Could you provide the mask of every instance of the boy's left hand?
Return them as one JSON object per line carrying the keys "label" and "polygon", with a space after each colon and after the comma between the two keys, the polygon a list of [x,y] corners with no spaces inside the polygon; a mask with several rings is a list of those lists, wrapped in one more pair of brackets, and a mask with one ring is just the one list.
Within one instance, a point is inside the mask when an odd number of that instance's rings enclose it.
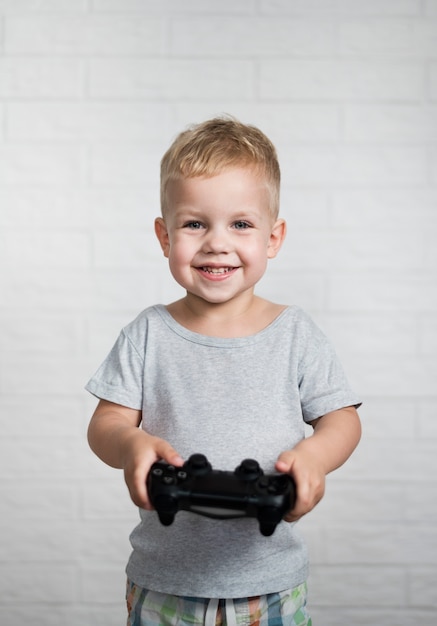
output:
{"label": "boy's left hand", "polygon": [[292,510],[288,512],[284,519],[290,522],[295,521],[313,509],[322,498],[325,490],[325,478],[328,473],[341,466],[348,458],[357,445],[361,435],[361,427],[359,418],[355,408],[350,406],[326,414],[321,417],[309,422],[314,430],[313,435],[302,440],[291,450],[284,452],[279,456],[275,466],[277,471],[288,474],[293,477],[296,484],[297,497],[295,505]]}
{"label": "boy's left hand", "polygon": [[275,467],[277,471],[291,475],[295,482],[297,495],[295,506],[285,515],[284,520],[288,522],[294,522],[313,509],[323,497],[325,490],[325,473],[324,468],[315,455],[308,450],[304,440],[293,449],[282,453],[277,460]]}

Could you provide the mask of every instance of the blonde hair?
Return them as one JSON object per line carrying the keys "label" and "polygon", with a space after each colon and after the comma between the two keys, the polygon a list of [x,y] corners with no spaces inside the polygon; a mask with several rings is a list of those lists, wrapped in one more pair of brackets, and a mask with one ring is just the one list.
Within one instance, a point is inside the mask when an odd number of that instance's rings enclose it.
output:
{"label": "blonde hair", "polygon": [[167,185],[170,181],[198,177],[212,177],[231,167],[252,167],[259,175],[264,177],[270,194],[270,204],[269,209],[273,218],[276,219],[279,211],[280,168],[275,148],[271,141],[256,127],[244,124],[231,117],[218,117],[189,128],[178,135],[161,160],[161,210],[164,216],[167,209],[166,196]]}

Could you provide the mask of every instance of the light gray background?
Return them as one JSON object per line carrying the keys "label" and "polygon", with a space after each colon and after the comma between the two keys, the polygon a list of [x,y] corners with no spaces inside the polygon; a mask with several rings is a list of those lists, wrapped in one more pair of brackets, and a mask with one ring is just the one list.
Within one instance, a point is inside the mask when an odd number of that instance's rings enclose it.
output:
{"label": "light gray background", "polygon": [[336,345],[352,383],[363,398],[364,438],[355,456],[329,480],[326,499],[301,524],[311,549],[310,603],[316,626],[379,624],[405,626],[434,623],[437,615],[437,317],[437,0],[31,0],[0,0],[0,414],[0,624],[31,623],[35,626],[118,626],[124,623],[124,566],[129,552],[128,533],[138,516],[127,495],[121,473],[108,468],[91,455],[85,440],[86,425],[95,402],[81,390],[114,341],[120,327],[147,305],[179,297],[153,234],[153,219],[158,213],[159,159],[177,132],[189,124],[226,111],[261,127],[278,146],[283,172],[282,214],[289,222],[289,236],[279,257],[273,261],[258,293],[284,303],[298,303],[310,312]]}

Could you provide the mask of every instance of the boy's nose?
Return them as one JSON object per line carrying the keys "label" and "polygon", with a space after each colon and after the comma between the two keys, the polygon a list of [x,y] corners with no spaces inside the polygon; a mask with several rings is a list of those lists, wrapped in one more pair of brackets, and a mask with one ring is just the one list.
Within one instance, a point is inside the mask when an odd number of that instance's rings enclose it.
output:
{"label": "boy's nose", "polygon": [[202,248],[204,252],[209,253],[223,253],[228,252],[230,248],[229,237],[224,229],[210,229],[207,233],[204,239]]}

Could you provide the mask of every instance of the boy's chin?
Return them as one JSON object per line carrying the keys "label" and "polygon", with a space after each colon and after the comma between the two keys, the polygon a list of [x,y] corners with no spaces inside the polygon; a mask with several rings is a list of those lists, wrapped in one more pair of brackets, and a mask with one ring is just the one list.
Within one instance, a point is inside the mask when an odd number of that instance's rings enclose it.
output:
{"label": "boy's chin", "polygon": [[201,303],[205,306],[208,305],[212,307],[230,305],[234,304],[237,305],[242,301],[254,296],[253,290],[247,290],[246,292],[228,295],[221,293],[214,294],[214,293],[209,294],[186,291],[186,298],[192,301]]}
{"label": "boy's chin", "polygon": [[221,296],[213,297],[215,296],[206,296],[202,294],[198,294],[191,292],[187,292],[187,299],[201,303],[205,305],[209,305],[213,306],[218,305],[225,304],[232,301],[233,297],[228,298]]}

